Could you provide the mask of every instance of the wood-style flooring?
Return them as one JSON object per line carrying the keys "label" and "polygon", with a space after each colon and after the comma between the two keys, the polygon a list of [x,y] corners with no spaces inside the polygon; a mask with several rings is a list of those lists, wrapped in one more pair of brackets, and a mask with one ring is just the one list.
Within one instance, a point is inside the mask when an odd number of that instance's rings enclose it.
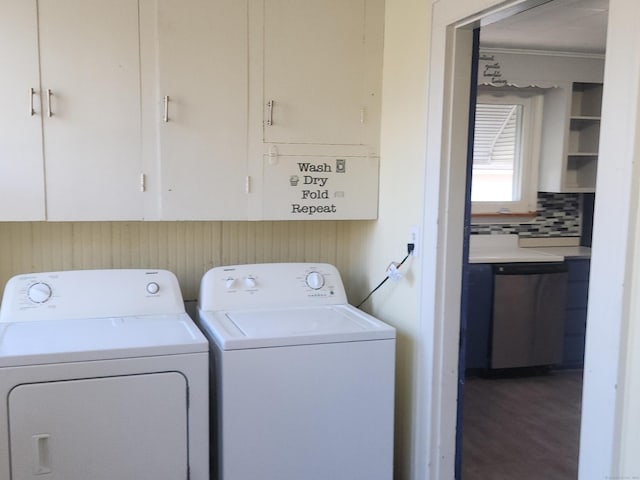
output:
{"label": "wood-style flooring", "polygon": [[576,480],[577,474],[581,405],[582,371],[554,371],[544,375],[512,378],[466,378],[464,392],[463,427],[462,480]]}

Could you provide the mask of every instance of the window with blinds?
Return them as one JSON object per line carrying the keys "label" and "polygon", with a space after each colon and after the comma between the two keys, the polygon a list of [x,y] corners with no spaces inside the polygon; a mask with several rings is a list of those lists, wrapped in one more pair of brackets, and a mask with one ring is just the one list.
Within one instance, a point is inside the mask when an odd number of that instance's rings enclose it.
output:
{"label": "window with blinds", "polygon": [[519,104],[476,104],[476,114],[473,159],[472,201],[513,201],[519,199],[519,177],[518,172],[521,159],[521,152],[522,116],[523,106]]}
{"label": "window with blinds", "polygon": [[508,213],[529,214],[535,211],[537,190],[537,175],[541,126],[542,95],[525,92],[514,92],[500,90],[491,92],[481,91],[477,98],[473,151],[472,185],[471,196],[473,214],[503,214]]}

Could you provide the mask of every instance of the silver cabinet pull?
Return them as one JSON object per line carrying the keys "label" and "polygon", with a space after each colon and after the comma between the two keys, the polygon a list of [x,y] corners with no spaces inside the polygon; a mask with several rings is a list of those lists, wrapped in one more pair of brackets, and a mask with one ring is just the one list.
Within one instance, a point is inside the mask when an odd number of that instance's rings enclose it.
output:
{"label": "silver cabinet pull", "polygon": [[168,95],[163,97],[164,107],[163,120],[165,123],[169,122],[169,104],[170,98]]}
{"label": "silver cabinet pull", "polygon": [[51,101],[53,94],[51,89],[47,89],[47,115],[49,118],[53,116],[52,105],[52,101]]}
{"label": "silver cabinet pull", "polygon": [[266,122],[268,126],[272,126],[273,124],[273,110],[275,102],[271,100],[267,102],[268,112],[267,122]]}
{"label": "silver cabinet pull", "polygon": [[34,116],[35,114],[34,105],[34,101],[35,89],[30,87],[29,92],[29,112],[30,116]]}

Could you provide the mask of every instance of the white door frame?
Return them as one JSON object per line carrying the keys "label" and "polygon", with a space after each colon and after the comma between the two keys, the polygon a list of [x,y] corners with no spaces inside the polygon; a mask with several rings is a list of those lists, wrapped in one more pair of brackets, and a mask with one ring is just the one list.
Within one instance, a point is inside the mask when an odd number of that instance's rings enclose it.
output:
{"label": "white door frame", "polygon": [[[416,379],[417,406],[414,459],[414,478],[440,480],[454,477],[459,332],[465,174],[470,76],[471,32],[483,18],[507,16],[515,9],[528,8],[540,0],[433,0],[428,92],[422,270],[423,276],[420,297],[419,338]],[[600,479],[620,474],[620,453],[625,447],[619,440],[623,422],[624,375],[636,367],[625,362],[629,319],[637,316],[631,298],[630,281],[635,279],[633,268],[636,213],[640,205],[639,167],[634,167],[634,158],[640,158],[640,33],[637,27],[640,5],[637,0],[610,0],[600,151],[592,257],[586,352],[580,464],[580,479]]]}

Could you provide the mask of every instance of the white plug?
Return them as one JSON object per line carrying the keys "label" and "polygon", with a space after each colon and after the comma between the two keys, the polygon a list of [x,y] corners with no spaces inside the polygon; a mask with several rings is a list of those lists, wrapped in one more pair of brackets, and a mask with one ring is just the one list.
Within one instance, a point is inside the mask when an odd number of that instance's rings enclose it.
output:
{"label": "white plug", "polygon": [[393,262],[389,265],[389,266],[386,271],[386,273],[389,279],[393,281],[397,281],[401,280],[403,276],[398,269],[397,263]]}

